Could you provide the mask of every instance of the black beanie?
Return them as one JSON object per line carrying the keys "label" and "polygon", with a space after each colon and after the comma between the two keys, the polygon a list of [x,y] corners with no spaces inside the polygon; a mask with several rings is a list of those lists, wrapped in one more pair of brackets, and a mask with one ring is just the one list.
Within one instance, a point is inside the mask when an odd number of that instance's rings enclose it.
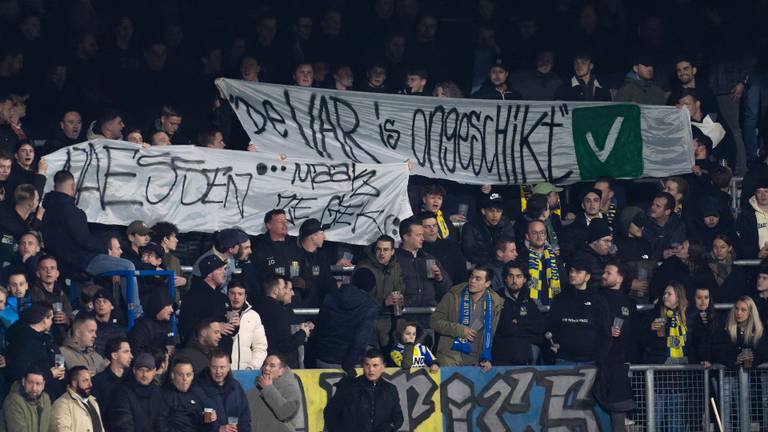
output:
{"label": "black beanie", "polygon": [[52,309],[50,304],[46,302],[34,302],[26,309],[22,312],[21,317],[22,320],[29,325],[34,325],[39,323],[44,320],[47,315]]}
{"label": "black beanie", "polygon": [[169,297],[167,292],[163,289],[158,289],[153,292],[149,297],[145,306],[146,316],[150,319],[154,320],[158,312],[167,306],[173,304]]}
{"label": "black beanie", "polygon": [[351,284],[362,290],[367,292],[371,292],[376,285],[376,281],[375,277],[373,273],[370,269],[366,268],[359,268],[354,271],[351,280]]}

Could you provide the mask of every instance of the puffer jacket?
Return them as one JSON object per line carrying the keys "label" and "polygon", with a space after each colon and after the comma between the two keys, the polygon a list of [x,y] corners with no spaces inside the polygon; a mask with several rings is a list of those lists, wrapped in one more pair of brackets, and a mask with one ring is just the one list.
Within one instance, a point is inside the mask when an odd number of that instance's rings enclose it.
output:
{"label": "puffer jacket", "polygon": [[515,234],[513,224],[503,216],[496,226],[489,226],[485,221],[466,223],[462,230],[462,251],[466,259],[471,262],[478,265],[484,265],[493,260],[495,253],[495,245],[496,241],[504,237],[515,239]]}
{"label": "puffer jacket", "polygon": [[268,341],[265,334],[265,330],[259,315],[247,301],[243,309],[240,314],[240,324],[238,332],[234,337],[231,356],[233,370],[259,370],[267,356]]}

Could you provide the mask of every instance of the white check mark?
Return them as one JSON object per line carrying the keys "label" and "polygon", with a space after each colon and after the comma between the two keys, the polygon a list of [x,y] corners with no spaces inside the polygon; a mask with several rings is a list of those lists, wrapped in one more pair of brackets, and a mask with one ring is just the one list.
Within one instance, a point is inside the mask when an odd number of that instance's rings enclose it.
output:
{"label": "white check mark", "polygon": [[597,158],[603,163],[605,162],[610,155],[616,143],[618,136],[624,117],[617,117],[614,122],[607,136],[603,150],[598,150],[591,132],[587,132],[586,136],[587,142],[589,146]]}

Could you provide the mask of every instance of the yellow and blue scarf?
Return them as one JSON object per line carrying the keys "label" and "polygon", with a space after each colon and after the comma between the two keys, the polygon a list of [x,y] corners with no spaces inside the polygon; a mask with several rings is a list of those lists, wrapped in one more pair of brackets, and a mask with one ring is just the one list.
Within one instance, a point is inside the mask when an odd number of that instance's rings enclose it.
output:
{"label": "yellow and blue scarf", "polygon": [[[560,293],[561,289],[559,273],[556,255],[550,245],[546,245],[542,255],[540,255],[531,249],[529,253],[529,278],[530,298],[543,304],[549,304],[554,297]],[[543,294],[546,296],[542,300],[543,280],[549,280],[548,288],[548,292]]]}
{"label": "yellow and blue scarf", "polygon": [[667,340],[668,359],[681,359],[686,357],[686,347],[687,331],[686,326],[679,318],[677,311],[670,310],[666,310]]}
{"label": "yellow and blue scarf", "polygon": [[438,210],[436,214],[436,218],[438,226],[438,239],[450,239],[450,231],[447,223],[444,217],[442,210]]}
{"label": "yellow and blue scarf", "polygon": [[[492,324],[493,301],[489,288],[486,292],[484,304],[484,320],[483,349],[480,355],[479,361],[490,361],[492,358],[491,354],[492,332]],[[471,323],[471,299],[467,286],[462,292],[462,297],[459,306],[459,324],[465,327],[470,327]],[[467,354],[472,353],[472,342],[464,338],[458,337],[454,339],[451,349],[457,351]]]}

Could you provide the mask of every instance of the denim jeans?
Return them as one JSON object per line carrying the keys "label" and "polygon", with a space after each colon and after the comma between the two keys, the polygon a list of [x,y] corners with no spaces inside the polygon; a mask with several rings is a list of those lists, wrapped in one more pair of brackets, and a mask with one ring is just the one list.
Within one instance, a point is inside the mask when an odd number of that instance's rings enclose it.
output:
{"label": "denim jeans", "polygon": [[756,158],[760,148],[758,136],[758,127],[768,105],[768,78],[762,74],[756,74],[750,77],[750,82],[748,87],[745,91],[742,106],[742,133],[745,146],[746,158],[749,161]]}
{"label": "denim jeans", "polygon": [[655,430],[661,432],[683,432],[685,429],[684,421],[681,417],[681,410],[685,405],[686,396],[685,393],[673,391],[672,389],[666,389],[666,391],[656,391],[654,395],[654,410],[656,427]]}
{"label": "denim jeans", "polygon": [[[103,254],[99,254],[92,258],[85,269],[87,273],[94,275],[98,275],[102,273],[114,271],[135,271],[135,265],[129,260]],[[128,305],[128,309],[134,310],[136,317],[140,316],[142,311],[139,297],[138,282],[135,276],[132,276],[133,280],[132,301]],[[127,282],[126,278],[121,278],[120,282],[123,299],[128,300],[127,291]]]}

